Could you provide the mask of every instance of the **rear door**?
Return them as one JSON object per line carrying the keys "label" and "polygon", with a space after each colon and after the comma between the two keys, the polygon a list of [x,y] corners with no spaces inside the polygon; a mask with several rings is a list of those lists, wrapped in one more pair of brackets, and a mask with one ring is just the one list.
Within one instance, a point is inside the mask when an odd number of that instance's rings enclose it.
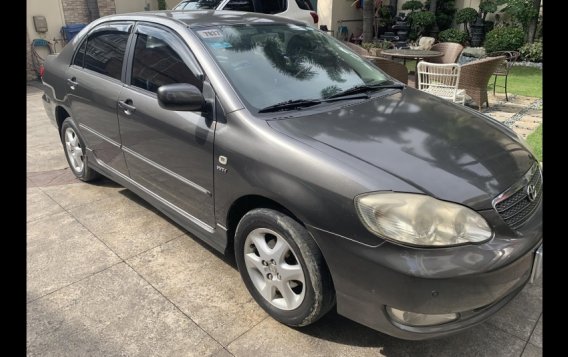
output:
{"label": "rear door", "polygon": [[213,113],[165,110],[159,106],[156,93],[160,86],[173,83],[188,83],[203,89],[202,71],[187,46],[173,31],[159,25],[137,23],[128,61],[126,85],[118,97],[120,127],[124,154],[132,179],[167,202],[171,206],[194,223],[207,230],[212,230],[214,226],[213,187],[213,143],[215,123],[213,119]]}
{"label": "rear door", "polygon": [[133,22],[108,22],[95,27],[83,41],[74,57],[71,65],[67,71],[68,99],[72,114],[80,129],[88,148],[92,150],[96,158],[122,173],[128,174],[124,156],[120,147],[120,137],[117,113],[117,102],[122,86],[124,59],[130,33],[133,27]]}

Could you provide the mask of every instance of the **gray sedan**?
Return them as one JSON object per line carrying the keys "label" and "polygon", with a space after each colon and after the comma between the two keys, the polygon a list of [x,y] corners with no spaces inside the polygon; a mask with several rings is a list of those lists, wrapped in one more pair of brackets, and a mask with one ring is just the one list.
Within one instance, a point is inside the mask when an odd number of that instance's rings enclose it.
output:
{"label": "gray sedan", "polygon": [[542,173],[537,160],[516,134],[489,117],[401,84],[327,34],[302,23],[269,15],[216,11],[176,12],[165,11],[103,17],[86,26],[59,54],[46,59],[43,98],[46,111],[60,134],[65,154],[73,173],[81,180],[92,181],[102,174],[132,190],[200,239],[223,253],[234,253],[243,281],[255,300],[276,320],[294,327],[312,324],[335,306],[338,313],[377,330],[405,339],[423,339],[455,333],[482,321],[500,309],[540,272],[542,249]]}

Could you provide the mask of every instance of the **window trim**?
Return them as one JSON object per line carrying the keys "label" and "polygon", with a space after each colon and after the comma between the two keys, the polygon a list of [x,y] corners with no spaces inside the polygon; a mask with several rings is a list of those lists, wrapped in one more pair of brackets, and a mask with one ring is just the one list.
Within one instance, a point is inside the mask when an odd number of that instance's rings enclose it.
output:
{"label": "window trim", "polygon": [[[114,20],[101,23],[96,26],[92,29],[80,40],[79,44],[75,47],[73,55],[69,65],[71,67],[75,67],[80,70],[97,75],[103,78],[124,83],[124,77],[128,55],[129,46],[133,36],[135,22],[122,20],[118,21]],[[121,78],[117,79],[101,73],[85,68],[85,60],[84,57],[82,66],[74,65],[75,59],[81,47],[85,44],[88,46],[88,40],[91,35],[101,31],[108,30],[109,28],[113,28],[118,32],[123,32],[129,35],[128,37],[123,58],[121,73]],[[86,57],[86,50],[85,55]]]}
{"label": "window trim", "polygon": [[134,53],[137,40],[139,34],[149,35],[143,31],[143,27],[152,27],[166,32],[173,36],[175,41],[183,48],[185,53],[180,53],[176,51],[182,60],[199,81],[205,82],[205,76],[202,68],[189,47],[177,32],[166,26],[146,21],[137,21],[131,34],[131,36],[127,45],[126,65],[124,68],[124,83],[132,90],[136,89],[144,93],[156,96],[156,93],[147,90],[134,85],[131,82]]}

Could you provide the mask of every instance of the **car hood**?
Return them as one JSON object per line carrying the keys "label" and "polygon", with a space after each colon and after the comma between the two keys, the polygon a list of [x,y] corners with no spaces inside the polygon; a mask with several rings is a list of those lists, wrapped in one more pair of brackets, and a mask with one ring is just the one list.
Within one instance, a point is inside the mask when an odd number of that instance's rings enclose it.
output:
{"label": "car hood", "polygon": [[[518,181],[535,162],[531,153],[515,139],[515,134],[495,121],[472,110],[420,92],[410,87],[393,94],[379,97],[359,103],[312,114],[269,121],[270,127],[324,151],[337,150],[374,166],[409,183],[422,192],[444,200],[462,203],[476,209],[490,209],[492,199]],[[376,187],[375,190],[397,190],[389,187]]]}

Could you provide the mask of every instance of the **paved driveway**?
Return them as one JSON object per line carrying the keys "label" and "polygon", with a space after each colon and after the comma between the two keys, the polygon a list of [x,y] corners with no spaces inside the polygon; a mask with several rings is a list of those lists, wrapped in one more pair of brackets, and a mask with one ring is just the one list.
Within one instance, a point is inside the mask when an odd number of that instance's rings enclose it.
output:
{"label": "paved driveway", "polygon": [[332,312],[314,325],[301,329],[290,328],[276,322],[257,306],[244,288],[234,263],[211,250],[128,190],[108,180],[85,184],[75,179],[68,168],[58,136],[43,110],[40,91],[28,86],[27,143],[27,352],[29,356],[79,356],[83,355],[178,356],[298,356],[540,356],[542,352],[542,282],[527,286],[509,305],[487,322],[459,335],[437,340],[418,342],[398,340],[350,321]]}

